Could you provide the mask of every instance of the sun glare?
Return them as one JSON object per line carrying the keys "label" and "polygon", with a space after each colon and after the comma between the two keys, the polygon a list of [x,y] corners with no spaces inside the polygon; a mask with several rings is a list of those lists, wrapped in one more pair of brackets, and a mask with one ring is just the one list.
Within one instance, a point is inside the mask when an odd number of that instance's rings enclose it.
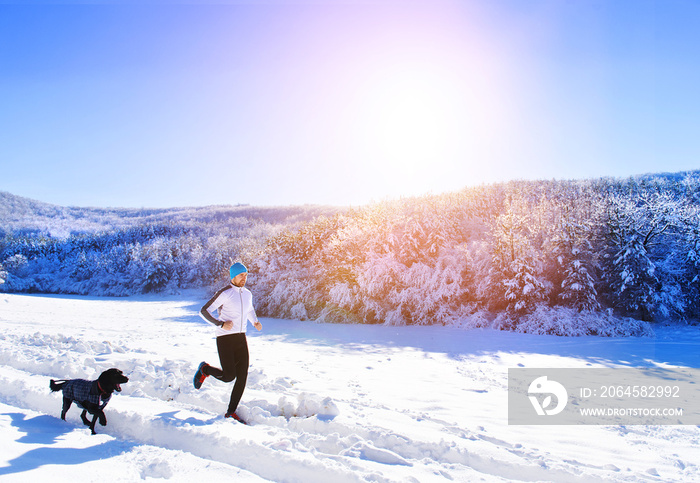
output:
{"label": "sun glare", "polygon": [[445,136],[449,130],[451,114],[435,85],[431,85],[426,79],[413,77],[396,77],[388,79],[377,88],[376,98],[371,101],[371,110],[368,127],[372,136],[377,155],[382,157],[390,164],[399,164],[408,167],[414,164],[430,161],[446,140]]}
{"label": "sun glare", "polygon": [[454,171],[455,167],[473,161],[464,154],[474,147],[474,140],[482,126],[484,110],[483,101],[473,93],[458,74],[442,66],[428,65],[386,66],[370,80],[362,93],[360,116],[356,121],[361,137],[362,151],[376,176],[380,176],[395,186],[391,195],[403,194],[408,195],[428,192],[436,188],[432,183],[439,177],[444,178],[444,174]]}

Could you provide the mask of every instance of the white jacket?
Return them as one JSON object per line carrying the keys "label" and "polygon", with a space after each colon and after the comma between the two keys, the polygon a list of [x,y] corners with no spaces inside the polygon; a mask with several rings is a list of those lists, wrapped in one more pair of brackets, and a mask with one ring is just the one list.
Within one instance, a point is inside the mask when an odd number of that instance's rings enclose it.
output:
{"label": "white jacket", "polygon": [[[248,321],[254,324],[258,321],[253,305],[252,293],[247,289],[243,287],[238,287],[231,284],[217,292],[200,310],[200,316],[209,322],[217,326],[216,333],[216,337],[238,333],[245,333]],[[233,321],[233,326],[231,330],[224,330],[222,327],[225,321]],[[218,310],[218,318],[213,314]]]}

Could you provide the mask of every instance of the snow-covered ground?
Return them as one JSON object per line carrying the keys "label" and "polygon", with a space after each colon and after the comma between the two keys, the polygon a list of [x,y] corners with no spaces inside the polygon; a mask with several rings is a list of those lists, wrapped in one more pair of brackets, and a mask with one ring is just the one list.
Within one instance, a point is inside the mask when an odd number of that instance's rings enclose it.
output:
{"label": "snow-covered ground", "polygon": [[[201,360],[219,364],[212,329],[196,313],[209,294],[188,291],[179,296],[143,297],[123,299],[0,294],[0,481],[124,481],[166,479],[181,481],[295,482],[418,481],[699,481],[700,428],[696,426],[515,426],[507,424],[507,368],[512,367],[580,367],[679,366],[700,367],[699,328],[658,328],[656,338],[569,338],[435,327],[405,327],[330,325],[262,318],[263,332],[248,329],[251,363],[249,382],[238,412],[251,423],[248,427],[223,418],[231,386],[209,378],[198,392],[192,386],[192,375]],[[79,421],[79,409],[73,406],[66,422],[60,420],[61,396],[48,390],[49,378],[94,378],[110,366],[122,369],[131,379],[106,407],[108,422],[94,437]]]}

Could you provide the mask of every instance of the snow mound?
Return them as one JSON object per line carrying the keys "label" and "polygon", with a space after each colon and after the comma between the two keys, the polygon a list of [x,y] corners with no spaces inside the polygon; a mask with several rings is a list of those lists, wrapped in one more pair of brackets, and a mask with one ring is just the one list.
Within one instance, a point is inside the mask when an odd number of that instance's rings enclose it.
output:
{"label": "snow mound", "polygon": [[506,314],[499,315],[494,322],[494,328],[505,330],[514,330],[515,332],[542,335],[571,336],[575,337],[586,336],[621,337],[654,337],[654,331],[649,323],[626,317],[616,317],[609,313],[597,311],[579,311],[574,309],[561,307],[539,307],[531,313],[516,317]]}
{"label": "snow mound", "polygon": [[295,417],[307,418],[313,416],[323,420],[330,420],[338,416],[340,412],[337,406],[330,397],[321,398],[317,396],[306,393],[302,393],[297,396],[297,400],[296,404],[292,401],[288,400],[286,396],[281,397],[278,403],[278,408],[281,415],[288,419]]}

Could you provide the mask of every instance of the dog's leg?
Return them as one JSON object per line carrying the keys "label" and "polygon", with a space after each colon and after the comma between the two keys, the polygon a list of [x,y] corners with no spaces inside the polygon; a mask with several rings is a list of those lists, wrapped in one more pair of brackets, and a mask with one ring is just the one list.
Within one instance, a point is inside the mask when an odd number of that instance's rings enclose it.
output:
{"label": "dog's leg", "polygon": [[61,419],[65,421],[67,411],[69,410],[72,404],[72,400],[68,398],[64,397],[63,399],[63,403],[61,415]]}
{"label": "dog's leg", "polygon": [[[95,430],[95,425],[99,419],[100,424],[105,425],[106,423],[106,418],[102,409],[98,405],[85,401],[82,404],[85,409],[84,410],[81,416],[85,425],[90,427],[92,435],[97,434]],[[88,413],[93,417],[91,422],[86,415]]]}
{"label": "dog's leg", "polygon": [[101,426],[106,426],[107,423],[106,416],[103,410],[100,409],[97,415],[99,418],[99,422]]}
{"label": "dog's leg", "polygon": [[98,419],[98,415],[96,412],[93,417],[92,421],[90,425],[91,433],[93,435],[97,434],[95,430],[95,425]]}
{"label": "dog's leg", "polygon": [[90,426],[91,424],[91,423],[87,417],[87,410],[84,409],[81,414],[81,416],[80,416],[85,426]]}

